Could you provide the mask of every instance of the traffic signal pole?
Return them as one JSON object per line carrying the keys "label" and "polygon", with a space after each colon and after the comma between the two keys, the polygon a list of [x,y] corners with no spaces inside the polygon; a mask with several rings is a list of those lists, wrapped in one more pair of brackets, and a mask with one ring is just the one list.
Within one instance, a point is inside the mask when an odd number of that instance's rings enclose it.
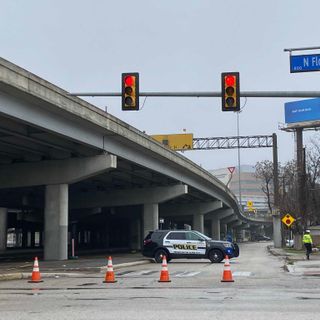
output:
{"label": "traffic signal pole", "polygon": [[[241,91],[239,96],[250,98],[248,97],[263,98],[315,98],[320,97],[320,91]],[[215,92],[140,92],[138,96],[155,97],[210,97],[221,97],[221,91],[217,91]],[[84,92],[82,93],[69,93],[70,96],[86,96],[95,97],[104,96],[111,97],[122,96],[122,92]]]}

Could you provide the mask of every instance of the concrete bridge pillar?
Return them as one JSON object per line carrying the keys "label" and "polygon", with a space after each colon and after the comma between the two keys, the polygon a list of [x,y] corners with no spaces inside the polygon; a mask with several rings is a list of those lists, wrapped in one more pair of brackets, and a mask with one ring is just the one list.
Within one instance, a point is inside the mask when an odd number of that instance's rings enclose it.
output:
{"label": "concrete bridge pillar", "polygon": [[207,215],[208,213],[212,213],[222,207],[222,201],[212,201],[208,202],[201,203],[181,204],[166,204],[161,207],[161,217],[172,216],[192,216],[192,229],[196,230],[203,233],[204,231],[204,215]]}
{"label": "concrete bridge pillar", "polygon": [[221,240],[221,233],[225,234],[224,235],[225,237],[226,233],[226,230],[225,232],[222,220],[233,215],[234,213],[233,209],[226,209],[222,208],[222,202],[221,204],[221,208],[217,210],[210,213],[206,215],[206,218],[209,219],[211,226],[211,236],[212,238],[217,240]]}
{"label": "concrete bridge pillar", "polygon": [[202,233],[204,232],[204,214],[194,214],[193,217],[193,229],[198,231]]}
{"label": "concrete bridge pillar", "polygon": [[0,251],[2,251],[6,250],[7,244],[7,208],[2,208],[1,206],[0,211]]}
{"label": "concrete bridge pillar", "polygon": [[211,237],[216,240],[220,240],[221,236],[220,238],[220,219],[212,219],[211,222]]}
{"label": "concrete bridge pillar", "polygon": [[150,231],[152,231],[158,229],[159,217],[159,209],[158,204],[144,204],[143,209],[143,222],[144,220],[143,234],[144,238],[148,233]]}
{"label": "concrete bridge pillar", "polygon": [[274,246],[276,248],[281,248],[282,246],[281,226],[281,223],[280,214],[275,214],[277,215],[273,215],[273,228]]}
{"label": "concrete bridge pillar", "polygon": [[68,184],[59,184],[57,185],[47,185],[45,192],[45,228],[44,251],[44,260],[64,260],[68,259]]}
{"label": "concrete bridge pillar", "polygon": [[130,242],[131,244],[131,250],[140,250],[142,241],[141,240],[141,227],[140,220],[138,219],[134,219],[131,223],[130,230],[131,228],[131,237],[132,237]]}
{"label": "concrete bridge pillar", "polygon": [[221,225],[221,234],[225,239],[226,237],[228,232],[228,228],[227,224],[223,223]]}

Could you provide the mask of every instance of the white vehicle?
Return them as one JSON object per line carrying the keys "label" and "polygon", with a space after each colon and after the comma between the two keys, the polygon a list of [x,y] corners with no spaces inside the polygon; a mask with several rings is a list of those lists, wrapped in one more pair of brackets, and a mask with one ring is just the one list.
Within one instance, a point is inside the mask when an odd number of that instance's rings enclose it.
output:
{"label": "white vehicle", "polygon": [[288,247],[293,248],[294,246],[294,240],[292,239],[287,239],[286,242],[286,247]]}

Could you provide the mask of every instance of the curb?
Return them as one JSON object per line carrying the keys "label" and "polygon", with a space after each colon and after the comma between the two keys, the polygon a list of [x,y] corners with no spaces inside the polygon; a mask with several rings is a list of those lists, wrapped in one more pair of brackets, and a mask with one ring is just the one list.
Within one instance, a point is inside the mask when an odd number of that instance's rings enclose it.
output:
{"label": "curb", "polygon": [[281,257],[284,261],[284,263],[283,267],[284,271],[291,273],[294,273],[294,269],[293,265],[289,264],[289,262],[292,262],[289,255],[284,252],[277,252],[273,247],[269,245],[267,248],[268,252],[277,257]]}
{"label": "curb", "polygon": [[23,279],[23,274],[21,273],[12,273],[8,274],[0,274],[0,281],[13,280],[18,280]]}
{"label": "curb", "polygon": [[[84,273],[64,272],[56,272],[42,273],[41,271],[41,277],[44,278],[57,278],[61,277],[80,278],[84,276]],[[26,273],[17,272],[17,273],[0,274],[0,281],[19,280],[25,279],[29,279],[31,276],[32,272]],[[146,260],[130,262],[118,264],[113,266],[114,270],[132,266],[145,264],[153,262],[151,259],[150,260]],[[98,272],[102,272],[106,270],[108,266],[103,266],[101,267],[96,267],[88,269],[82,268],[84,269],[78,268],[83,271],[95,269],[97,269]]]}

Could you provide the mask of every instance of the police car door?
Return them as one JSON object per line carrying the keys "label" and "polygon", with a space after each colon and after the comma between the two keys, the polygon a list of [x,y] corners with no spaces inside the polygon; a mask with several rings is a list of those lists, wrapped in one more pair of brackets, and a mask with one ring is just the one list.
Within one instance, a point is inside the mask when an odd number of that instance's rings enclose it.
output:
{"label": "police car door", "polygon": [[198,234],[191,231],[187,231],[189,232],[186,232],[186,243],[192,250],[189,251],[191,255],[192,254],[197,255],[204,256],[206,252],[206,243],[205,239],[201,238]]}
{"label": "police car door", "polygon": [[163,244],[167,249],[172,256],[183,256],[186,252],[186,246],[185,248],[186,242],[186,238],[185,231],[171,231],[165,236]]}

